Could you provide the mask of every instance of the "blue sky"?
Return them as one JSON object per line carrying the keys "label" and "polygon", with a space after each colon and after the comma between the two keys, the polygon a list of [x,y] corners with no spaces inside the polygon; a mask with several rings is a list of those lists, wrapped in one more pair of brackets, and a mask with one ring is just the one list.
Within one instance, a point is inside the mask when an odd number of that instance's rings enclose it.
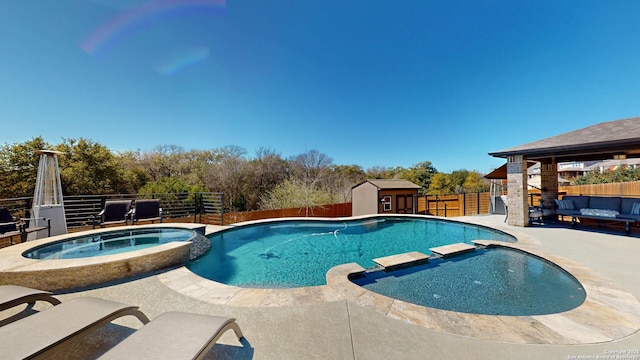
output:
{"label": "blue sky", "polygon": [[486,154],[604,121],[640,116],[640,1],[457,1],[453,0],[353,1],[272,0],[268,1],[176,0],[149,1],[139,0],[4,0],[0,6],[0,143],[19,143],[40,135],[54,145],[66,138],[89,138],[115,151],[134,150],[148,151],[157,145],[178,145],[188,149],[210,149],[230,145],[243,146],[251,157],[259,147],[268,147],[287,157],[316,149],[332,157],[337,165],[409,167],[426,159],[443,173],[462,168],[487,172],[504,162]]}

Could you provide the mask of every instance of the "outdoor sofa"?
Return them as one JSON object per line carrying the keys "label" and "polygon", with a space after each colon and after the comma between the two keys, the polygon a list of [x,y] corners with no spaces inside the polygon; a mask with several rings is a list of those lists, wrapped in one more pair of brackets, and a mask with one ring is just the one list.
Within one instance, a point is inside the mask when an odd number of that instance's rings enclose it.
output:
{"label": "outdoor sofa", "polygon": [[578,219],[590,219],[600,221],[612,221],[625,223],[625,230],[627,234],[630,232],[630,224],[640,222],[640,198],[611,197],[597,196],[582,196],[568,195],[559,200],[555,200],[557,207],[554,212],[564,220],[564,216],[571,217],[571,225],[575,227]]}

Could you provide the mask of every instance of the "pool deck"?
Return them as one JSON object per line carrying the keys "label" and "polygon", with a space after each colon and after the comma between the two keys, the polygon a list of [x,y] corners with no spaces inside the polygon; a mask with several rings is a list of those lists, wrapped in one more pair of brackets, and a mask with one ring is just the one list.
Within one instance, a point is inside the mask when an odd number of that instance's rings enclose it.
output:
{"label": "pool deck", "polygon": [[[462,359],[470,358],[511,359],[517,358],[540,359],[617,358],[640,359],[640,335],[636,332],[611,341],[606,337],[594,337],[591,343],[576,345],[560,345],[552,340],[561,332],[566,336],[583,332],[583,327],[570,323],[546,324],[557,327],[558,332],[548,334],[549,344],[539,344],[514,341],[514,337],[522,337],[528,329],[505,331],[502,339],[486,340],[472,334],[481,327],[452,316],[447,319],[451,328],[467,329],[468,335],[416,324],[408,319],[395,318],[343,296],[335,287],[327,286],[299,289],[246,291],[234,289],[199,278],[182,267],[151,276],[58,294],[62,301],[79,296],[95,296],[137,305],[151,318],[170,310],[217,314],[235,317],[247,338],[240,345],[231,332],[224,335],[206,358],[241,359]],[[497,228],[516,235],[527,250],[550,254],[567,263],[586,268],[600,283],[599,290],[613,298],[620,288],[625,295],[618,305],[623,311],[629,303],[632,310],[640,296],[640,238],[638,229],[632,230],[632,236],[585,229],[572,229],[565,225],[534,226],[523,228],[509,226],[503,223],[504,216],[493,215],[458,218],[463,221]],[[123,318],[82,339],[71,349],[72,353],[60,354],[60,358],[90,358],[101,353],[141,326],[132,318]],[[634,311],[619,319],[610,319],[605,311],[595,313],[591,323],[616,334],[615,324],[628,322],[633,328],[639,314]],[[0,321],[18,312],[21,308],[0,312]],[[35,310],[45,309],[47,304],[37,304]]]}

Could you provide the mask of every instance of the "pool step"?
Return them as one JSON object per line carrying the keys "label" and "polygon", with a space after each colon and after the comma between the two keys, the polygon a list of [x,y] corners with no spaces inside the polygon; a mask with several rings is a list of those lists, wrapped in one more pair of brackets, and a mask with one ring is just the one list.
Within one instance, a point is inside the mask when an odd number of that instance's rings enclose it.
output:
{"label": "pool step", "polygon": [[476,247],[472,245],[464,243],[457,243],[453,244],[431,248],[429,249],[434,253],[440,255],[444,257],[469,251],[473,251]]}
{"label": "pool step", "polygon": [[416,251],[406,253],[394,255],[373,259],[374,262],[380,266],[387,268],[405,265],[411,263],[426,262],[430,256]]}

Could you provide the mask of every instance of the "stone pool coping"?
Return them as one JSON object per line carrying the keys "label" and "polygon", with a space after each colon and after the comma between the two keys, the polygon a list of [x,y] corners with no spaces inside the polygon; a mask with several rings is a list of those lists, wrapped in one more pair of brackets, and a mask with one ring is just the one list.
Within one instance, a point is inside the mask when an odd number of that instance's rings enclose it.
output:
{"label": "stone pool coping", "polygon": [[115,227],[96,229],[55,236],[49,238],[34,240],[0,249],[0,284],[9,284],[26,286],[50,291],[94,285],[183,264],[189,260],[191,242],[171,242],[152,247],[115,254],[73,259],[31,259],[21,256],[24,252],[40,245],[93,234],[99,232],[151,228],[176,228],[193,230],[203,234],[205,230],[205,225],[199,224],[166,223],[156,224]]}

